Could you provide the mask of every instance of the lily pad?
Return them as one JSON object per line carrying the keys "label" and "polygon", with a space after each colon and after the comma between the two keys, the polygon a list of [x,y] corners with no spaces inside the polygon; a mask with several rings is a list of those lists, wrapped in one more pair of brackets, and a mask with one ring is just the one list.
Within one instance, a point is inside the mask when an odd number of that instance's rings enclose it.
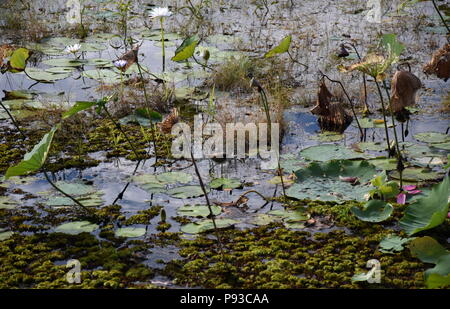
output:
{"label": "lily pad", "polygon": [[437,265],[433,268],[426,270],[424,274],[424,278],[428,288],[434,288],[450,286],[450,252],[447,250],[434,239],[428,236],[416,238],[410,242],[411,255],[419,258],[423,262]]}
{"label": "lily pad", "polygon": [[280,221],[281,219],[281,217],[279,217],[267,214],[257,214],[250,218],[249,223],[260,226],[264,226],[276,221]]}
{"label": "lily pad", "polygon": [[[201,187],[199,186],[183,186],[181,187],[176,187],[171,189],[167,191],[168,194],[175,198],[184,199],[197,197],[205,195],[204,194]],[[206,192],[209,192],[209,188],[206,188]]]}
{"label": "lily pad", "polygon": [[433,146],[433,147],[445,150],[450,150],[450,142],[447,142],[443,143],[439,143],[431,145]]}
{"label": "lily pad", "polygon": [[[359,121],[361,127],[365,129],[372,128],[385,128],[384,121],[385,120],[379,119],[362,118],[357,120]],[[392,124],[392,123],[388,121],[387,123],[389,128],[394,126]]]}
{"label": "lily pad", "polygon": [[219,178],[215,178],[209,183],[210,188],[224,190],[229,190],[238,188],[242,187],[241,181],[239,179]]}
{"label": "lily pad", "polygon": [[14,209],[18,204],[19,203],[15,200],[7,196],[0,196],[0,209]]}
{"label": "lily pad", "polygon": [[412,240],[412,238],[404,238],[393,235],[390,235],[386,237],[380,242],[380,248],[379,250],[384,253],[392,253],[399,252],[403,251],[404,247],[405,244]]}
{"label": "lily pad", "polygon": [[393,158],[374,158],[376,159],[372,159],[368,160],[369,163],[373,165],[378,169],[384,170],[386,171],[395,170],[397,167],[397,159]]}
{"label": "lily pad", "polygon": [[118,237],[125,237],[129,238],[140,237],[144,236],[146,234],[146,230],[145,228],[131,227],[126,227],[124,228],[120,228],[115,231],[115,236]]}
{"label": "lily pad", "polygon": [[316,136],[312,136],[311,138],[315,140],[318,140],[322,142],[336,142],[341,140],[345,138],[345,135],[343,134],[338,133],[334,132],[326,132],[328,131],[320,133]]}
{"label": "lily pad", "polygon": [[419,133],[415,135],[414,136],[415,139],[422,142],[436,144],[436,143],[440,143],[449,142],[450,140],[450,136],[446,134],[435,132],[426,132],[422,133]]}
{"label": "lily pad", "polygon": [[384,144],[373,142],[361,142],[355,145],[361,150],[364,151],[382,151],[386,150],[386,145]]}
{"label": "lily pad", "polygon": [[0,235],[0,241],[2,241],[10,238],[14,233],[12,231],[9,231],[5,232],[1,232]]}
{"label": "lily pad", "polygon": [[[376,173],[376,168],[366,161],[355,161],[343,160],[341,161],[332,161],[324,163],[319,163],[313,162],[305,168],[299,170],[295,173],[297,177],[296,183],[286,191],[287,196],[300,200],[305,199],[328,201],[338,201],[357,200],[361,201],[365,200],[364,195],[369,191],[371,187],[365,185]],[[341,180],[339,176],[344,177],[357,177],[360,183],[354,184]]]}
{"label": "lily pad", "polygon": [[353,151],[353,150],[349,149],[344,146],[331,144],[324,144],[322,145],[314,146],[303,149],[300,153],[301,156],[311,161],[319,161],[323,162],[331,160],[336,160],[345,159],[347,160],[359,158],[364,158],[365,155]]}
{"label": "lily pad", "polygon": [[356,206],[351,208],[352,213],[359,219],[363,221],[370,222],[374,222],[376,223],[384,221],[390,217],[393,211],[393,207],[392,205],[380,200],[371,200],[366,204],[362,210]]}
{"label": "lily pad", "polygon": [[[207,217],[210,215],[210,211],[208,206],[203,206],[197,205],[193,206],[189,205],[185,205],[177,210],[178,215],[184,216],[199,217]],[[219,215],[222,211],[221,207],[212,204],[211,209],[214,215]]]}
{"label": "lily pad", "polygon": [[88,62],[85,60],[79,60],[72,58],[53,58],[51,59],[45,60],[41,63],[51,66],[64,67],[78,67],[86,64]]}
{"label": "lily pad", "polygon": [[70,76],[72,74],[70,73],[59,73],[57,74],[48,72],[40,69],[34,68],[28,68],[24,70],[30,78],[37,81],[46,82],[54,82],[58,80],[64,79]]}
{"label": "lily pad", "polygon": [[417,200],[406,208],[405,214],[399,222],[401,227],[403,228],[408,235],[412,235],[421,231],[433,228],[443,223],[447,217],[449,209],[448,200],[450,193],[450,181],[448,176],[439,184],[434,186],[431,193]]}
{"label": "lily pad", "polygon": [[133,180],[140,184],[140,188],[141,187],[145,190],[150,193],[161,193],[166,191],[166,184],[158,180],[154,174],[142,174],[144,175],[140,175],[133,177]]}
{"label": "lily pad", "polygon": [[[441,178],[442,174],[437,173],[430,170],[426,168],[422,168],[410,167],[404,170],[402,174],[403,180],[410,182],[417,182],[426,181],[437,180]],[[390,176],[395,179],[400,179],[400,175],[398,171],[395,171],[390,174]]]}
{"label": "lily pad", "polygon": [[75,235],[85,232],[90,233],[99,228],[100,227],[96,224],[92,223],[88,221],[74,221],[76,222],[71,222],[62,224],[55,228],[55,232],[58,232],[66,234]]}
{"label": "lily pad", "polygon": [[180,172],[168,172],[157,175],[156,176],[157,180],[162,183],[168,184],[183,183],[183,184],[191,182],[193,179],[192,175],[186,173]]}
{"label": "lily pad", "polygon": [[[214,225],[212,220],[208,219],[184,225],[181,227],[181,231],[184,233],[192,234],[196,234],[212,230],[214,230]],[[223,228],[227,228],[232,226],[240,222],[232,219],[215,219],[216,227],[220,229]]]}
{"label": "lily pad", "polygon": [[[121,75],[116,72],[112,70],[106,69],[99,69],[95,70],[87,70],[81,73],[82,76],[96,80],[100,82],[107,83],[107,84],[120,83],[122,80]],[[123,79],[127,79],[124,76]]]}

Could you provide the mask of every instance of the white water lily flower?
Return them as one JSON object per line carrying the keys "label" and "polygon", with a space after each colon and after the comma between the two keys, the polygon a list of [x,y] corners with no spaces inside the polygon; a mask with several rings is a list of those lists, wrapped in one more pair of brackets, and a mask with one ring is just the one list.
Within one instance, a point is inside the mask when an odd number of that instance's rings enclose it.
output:
{"label": "white water lily flower", "polygon": [[165,17],[169,17],[173,14],[171,13],[168,7],[162,7],[164,8],[158,7],[156,8],[154,8],[150,13],[150,18],[155,18],[159,17],[160,18]]}
{"label": "white water lily flower", "polygon": [[122,68],[126,66],[127,65],[127,61],[125,60],[118,60],[113,62],[114,66],[116,66],[118,68]]}
{"label": "white water lily flower", "polygon": [[65,48],[65,52],[68,53],[73,53],[73,54],[77,52],[81,49],[81,45],[79,44],[73,44],[75,45],[68,46]]}

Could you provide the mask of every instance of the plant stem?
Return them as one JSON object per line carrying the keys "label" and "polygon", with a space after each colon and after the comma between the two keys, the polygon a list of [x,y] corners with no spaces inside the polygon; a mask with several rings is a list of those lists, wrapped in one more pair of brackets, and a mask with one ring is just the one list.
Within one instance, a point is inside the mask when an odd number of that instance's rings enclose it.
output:
{"label": "plant stem", "polygon": [[211,207],[210,201],[207,193],[200,173],[193,154],[192,150],[192,148],[190,152],[192,161],[195,171],[199,180],[200,185],[205,196],[206,202],[210,213],[211,219],[213,223],[214,228],[217,240],[218,240],[219,248],[223,258],[223,249],[222,245],[217,226],[215,220],[215,216]]}
{"label": "plant stem", "polygon": [[[366,75],[365,73],[362,73],[364,90],[364,95],[365,113],[366,111],[369,115],[370,114],[370,110],[369,108],[367,98],[368,100],[367,93]],[[353,43],[348,43],[354,50],[359,60],[362,61],[362,58],[359,53],[356,47]]]}
{"label": "plant stem", "polygon": [[[157,149],[156,136],[155,129],[151,117],[149,117],[153,142],[154,151],[155,155],[155,164],[158,160]],[[147,108],[150,109],[150,105],[147,94],[145,86],[145,84],[141,67],[140,63],[137,61],[136,60],[137,67],[138,65],[138,70],[141,78],[143,89],[144,95],[146,102]]]}
{"label": "plant stem", "polygon": [[26,136],[20,128],[18,124],[15,120],[11,113],[10,112],[2,102],[2,100],[0,100],[0,104],[2,107],[6,112],[16,128],[22,136],[23,139],[26,139]]}
{"label": "plant stem", "polygon": [[[403,158],[401,154],[396,128],[394,114],[392,110],[391,101],[390,95],[385,81],[383,79],[383,85],[386,91],[389,102],[389,110],[391,117],[393,126],[395,142],[396,143],[397,161],[398,167],[403,166]],[[404,187],[403,186],[403,176],[402,178],[403,171],[403,167],[402,167],[398,169],[398,170],[400,178],[400,188]]]}
{"label": "plant stem", "polygon": [[[386,137],[387,141],[388,155],[389,158],[391,155],[390,142],[388,129],[386,115],[385,110],[385,106],[383,96],[378,82],[375,78],[375,82],[377,87],[381,102],[382,106],[382,111],[384,123]],[[395,126],[394,129],[395,131]]]}
{"label": "plant stem", "polygon": [[128,136],[124,131],[119,123],[117,123],[107,109],[106,106],[103,106],[103,108],[106,113],[108,118],[112,121],[116,128],[120,131],[127,141],[136,157],[137,160],[141,160],[141,159],[134,146]]}
{"label": "plant stem", "polygon": [[45,170],[43,170],[43,173],[46,179],[50,184],[52,187],[65,196],[70,199],[83,209],[88,212],[91,212],[87,207],[82,204],[76,199],[62,190],[53,183]]}
{"label": "plant stem", "polygon": [[165,47],[164,30],[163,23],[164,19],[162,16],[160,19],[161,29],[161,33],[162,51],[162,71],[165,72]]}
{"label": "plant stem", "polygon": [[289,50],[288,49],[287,53],[289,56],[292,62],[293,61],[295,63],[299,64],[303,66],[307,69],[309,68],[307,65],[300,62],[293,58]]}
{"label": "plant stem", "polygon": [[439,16],[442,22],[446,28],[447,29],[447,33],[450,33],[450,29],[442,15],[436,3],[435,4],[435,0],[432,0],[433,5]]}

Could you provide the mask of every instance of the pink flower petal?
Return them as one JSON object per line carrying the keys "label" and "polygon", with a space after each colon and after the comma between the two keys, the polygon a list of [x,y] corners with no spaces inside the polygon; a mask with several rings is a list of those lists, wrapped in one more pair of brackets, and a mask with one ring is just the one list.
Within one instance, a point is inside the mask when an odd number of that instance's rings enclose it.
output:
{"label": "pink flower petal", "polygon": [[404,205],[406,202],[406,194],[404,193],[400,193],[397,197],[397,203],[400,204]]}
{"label": "pink flower petal", "polygon": [[450,213],[449,211],[448,216],[450,219]]}
{"label": "pink flower petal", "polygon": [[411,191],[416,189],[418,187],[415,185],[405,185],[404,187],[403,185],[403,189],[407,191]]}
{"label": "pink flower petal", "polygon": [[409,191],[406,193],[413,195],[414,195],[418,194],[422,192],[421,190],[411,190],[413,191]]}

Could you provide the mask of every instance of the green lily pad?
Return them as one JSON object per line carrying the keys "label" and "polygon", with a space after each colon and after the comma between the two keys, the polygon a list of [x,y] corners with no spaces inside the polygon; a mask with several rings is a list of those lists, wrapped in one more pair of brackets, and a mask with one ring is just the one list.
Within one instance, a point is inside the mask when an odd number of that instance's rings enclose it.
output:
{"label": "green lily pad", "polygon": [[157,180],[162,183],[169,184],[181,183],[185,184],[191,182],[193,179],[192,175],[186,173],[180,172],[168,172],[157,175],[156,176]]}
{"label": "green lily pad", "polygon": [[363,151],[385,151],[386,149],[386,144],[377,143],[375,142],[361,142],[357,144],[357,147]]}
{"label": "green lily pad", "polygon": [[408,235],[412,235],[421,231],[433,228],[443,223],[447,217],[449,209],[448,200],[450,193],[450,183],[448,175],[440,184],[436,185],[432,188],[432,192],[417,200],[406,208],[405,213],[401,220],[399,221],[400,225]]}
{"label": "green lily pad", "polygon": [[267,214],[255,214],[249,221],[249,223],[252,224],[260,226],[264,226],[269,224],[273,222],[281,220],[281,217],[279,217]]}
{"label": "green lily pad", "polygon": [[[382,120],[376,119],[364,118],[358,119],[359,122],[361,127],[365,129],[372,128],[385,128],[384,122]],[[389,128],[393,127],[392,123],[388,121],[387,123]]]}
{"label": "green lily pad", "polygon": [[[189,205],[184,205],[186,206],[180,207],[177,211],[178,215],[182,216],[201,217],[206,217],[210,215],[210,211],[208,206],[203,206],[197,205],[193,206]],[[221,207],[212,204],[211,209],[214,215],[219,215],[222,211]]]}
{"label": "green lily pad", "polygon": [[390,217],[393,211],[393,207],[392,205],[380,200],[371,200],[366,204],[362,210],[356,206],[351,208],[352,213],[359,219],[363,221],[370,222],[374,222],[376,223],[384,221]]}
{"label": "green lily pad", "polygon": [[74,70],[74,68],[72,67],[52,67],[48,69],[45,69],[45,72],[56,74],[69,74],[73,72]]}
{"label": "green lily pad", "polygon": [[300,153],[301,156],[311,161],[319,161],[323,162],[331,160],[338,160],[343,159],[347,160],[359,158],[364,158],[365,155],[353,151],[353,150],[349,149],[344,146],[331,144],[324,144],[322,145],[314,146],[303,149]]}
{"label": "green lily pad", "polygon": [[[183,199],[192,198],[197,197],[205,195],[204,194],[201,187],[199,186],[184,186],[180,187],[176,187],[169,190],[167,192],[171,197]],[[206,188],[206,192],[209,192],[209,188]]]}
{"label": "green lily pad", "polygon": [[25,71],[30,78],[37,81],[46,82],[55,82],[55,81],[64,79],[70,76],[72,74],[70,73],[59,73],[57,74],[48,72],[40,69],[34,68],[26,68]]}
{"label": "green lily pad", "polygon": [[[410,182],[417,182],[426,181],[437,180],[441,178],[442,174],[435,172],[428,170],[430,169],[424,168],[409,167],[404,170],[402,174],[403,180]],[[395,171],[390,174],[390,176],[395,179],[400,179],[400,175],[398,171]]]}
{"label": "green lily pad", "polygon": [[[295,173],[297,177],[296,183],[286,190],[286,195],[293,198],[301,200],[305,199],[327,201],[338,201],[357,200],[361,201],[365,200],[364,195],[369,191],[371,187],[365,185],[376,173],[376,168],[366,161],[353,161],[344,160],[340,161],[332,161],[324,163],[319,163],[313,162],[305,168],[299,170]],[[340,177],[357,177],[360,183],[354,184],[342,180]]]}
{"label": "green lily pad", "polygon": [[14,209],[18,204],[19,203],[15,200],[7,196],[0,196],[0,209]]}
{"label": "green lily pad", "polygon": [[403,251],[404,247],[405,244],[412,240],[412,238],[404,238],[393,235],[390,235],[386,237],[380,242],[380,248],[379,250],[384,253],[390,253],[390,254]]}
{"label": "green lily pad", "polygon": [[395,170],[397,167],[397,159],[393,158],[374,158],[376,159],[372,159],[368,160],[369,163],[373,165],[378,169],[384,170],[386,171]]}
{"label": "green lily pad", "polygon": [[299,210],[292,211],[284,210],[273,210],[267,213],[270,215],[276,216],[281,218],[284,220],[283,221],[292,223],[294,222],[305,221],[309,219],[309,215],[305,214],[303,210],[299,208]]}
{"label": "green lily pad", "polygon": [[331,132],[326,131],[321,133],[316,136],[312,136],[311,138],[315,140],[318,140],[322,142],[336,142],[341,140],[345,138],[345,134],[339,134],[341,133]]}
{"label": "green lily pad", "polygon": [[118,237],[125,237],[129,238],[140,237],[144,236],[146,234],[146,230],[145,228],[131,227],[126,227],[124,228],[118,228],[115,232],[115,236]]}
{"label": "green lily pad", "polygon": [[78,67],[86,64],[88,62],[85,60],[79,60],[72,58],[53,58],[51,59],[45,60],[41,63],[51,66],[64,67]]}
{"label": "green lily pad", "polygon": [[[119,83],[123,80],[122,79],[120,74],[112,70],[106,69],[99,69],[95,70],[88,70],[84,71],[81,75],[85,77],[93,79],[98,81],[101,82],[109,84]],[[123,77],[124,80],[127,77]]]}
{"label": "green lily pad", "polygon": [[450,150],[450,142],[447,142],[443,143],[439,143],[431,145],[433,146],[433,147],[445,150]]}
{"label": "green lily pad", "polygon": [[450,252],[447,250],[434,239],[428,236],[416,238],[410,242],[411,255],[420,259],[422,262],[435,264],[435,267],[425,271],[424,276],[425,281],[428,288],[434,288],[450,286]]}
{"label": "green lily pad", "polygon": [[[192,223],[189,223],[181,227],[181,231],[184,233],[192,234],[196,234],[214,230],[214,225],[212,220],[208,219]],[[227,228],[232,226],[240,222],[232,219],[215,219],[216,227],[220,229],[223,228]]]}
{"label": "green lily pad", "polygon": [[14,233],[15,232],[9,231],[5,232],[1,232],[0,235],[0,241],[2,241],[10,238]]}
{"label": "green lily pad", "polygon": [[238,188],[242,187],[241,181],[239,179],[219,178],[215,178],[209,183],[210,188],[224,190],[229,190]]}
{"label": "green lily pad", "polygon": [[415,139],[422,142],[436,144],[436,143],[440,143],[449,142],[450,140],[450,136],[446,134],[435,132],[426,132],[422,133],[419,133],[415,135],[414,136]]}
{"label": "green lily pad", "polygon": [[166,184],[159,181],[154,174],[144,174],[142,175],[134,176],[133,179],[135,182],[139,183],[141,187],[145,190],[150,193],[161,193],[166,191]]}
{"label": "green lily pad", "polygon": [[65,234],[76,235],[85,232],[90,233],[99,228],[99,226],[88,221],[74,221],[76,222],[71,222],[62,224],[55,228],[55,232],[63,233]]}

